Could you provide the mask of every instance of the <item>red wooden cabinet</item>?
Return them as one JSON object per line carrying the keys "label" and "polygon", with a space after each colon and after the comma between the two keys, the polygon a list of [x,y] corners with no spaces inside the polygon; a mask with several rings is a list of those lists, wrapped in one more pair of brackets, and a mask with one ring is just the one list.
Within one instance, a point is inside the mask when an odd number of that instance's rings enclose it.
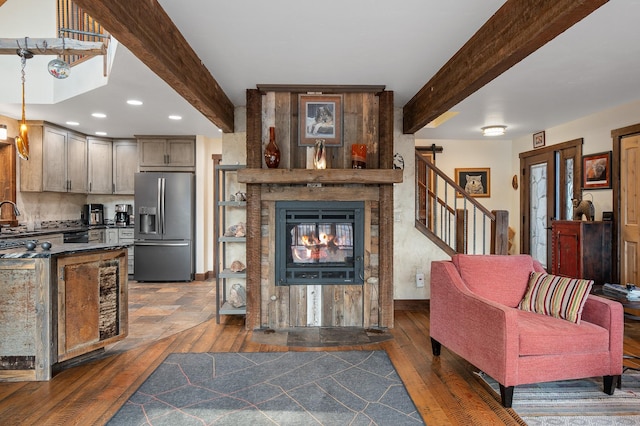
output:
{"label": "red wooden cabinet", "polygon": [[602,284],[606,282],[611,282],[612,264],[612,222],[595,221],[591,222],[579,221],[552,221],[552,274],[578,278],[594,279],[595,284]]}

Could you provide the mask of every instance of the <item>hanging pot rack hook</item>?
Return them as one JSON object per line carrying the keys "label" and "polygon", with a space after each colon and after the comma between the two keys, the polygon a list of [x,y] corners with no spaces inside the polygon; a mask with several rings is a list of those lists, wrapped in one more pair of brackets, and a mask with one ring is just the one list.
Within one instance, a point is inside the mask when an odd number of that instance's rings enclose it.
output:
{"label": "hanging pot rack hook", "polygon": [[33,58],[33,54],[28,48],[28,37],[25,37],[25,46],[21,47],[19,42],[17,39],[16,41],[18,48],[16,52],[21,58],[25,59],[29,59]]}

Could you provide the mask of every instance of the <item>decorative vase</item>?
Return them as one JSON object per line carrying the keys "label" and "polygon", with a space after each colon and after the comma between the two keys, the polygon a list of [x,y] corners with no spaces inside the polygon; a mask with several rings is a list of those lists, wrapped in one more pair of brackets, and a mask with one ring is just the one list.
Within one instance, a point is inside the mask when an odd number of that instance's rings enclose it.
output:
{"label": "decorative vase", "polygon": [[269,142],[265,149],[264,154],[265,162],[268,168],[276,168],[279,166],[280,158],[280,151],[275,139],[275,127],[269,127]]}

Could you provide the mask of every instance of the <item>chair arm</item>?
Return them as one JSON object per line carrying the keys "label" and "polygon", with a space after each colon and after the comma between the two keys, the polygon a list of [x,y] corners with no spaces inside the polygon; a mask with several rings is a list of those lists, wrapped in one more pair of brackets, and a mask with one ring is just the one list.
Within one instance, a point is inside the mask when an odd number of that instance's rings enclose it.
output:
{"label": "chair arm", "polygon": [[609,348],[612,354],[612,360],[620,360],[621,365],[623,345],[624,323],[624,315],[622,303],[616,301],[590,294],[585,302],[582,313],[581,320],[601,326],[609,331],[610,339],[610,343]]}
{"label": "chair arm", "polygon": [[504,384],[506,372],[516,370],[518,355],[518,327],[516,310],[480,297],[469,291],[452,262],[444,261],[434,261],[431,265],[430,332],[432,337],[443,345]]}

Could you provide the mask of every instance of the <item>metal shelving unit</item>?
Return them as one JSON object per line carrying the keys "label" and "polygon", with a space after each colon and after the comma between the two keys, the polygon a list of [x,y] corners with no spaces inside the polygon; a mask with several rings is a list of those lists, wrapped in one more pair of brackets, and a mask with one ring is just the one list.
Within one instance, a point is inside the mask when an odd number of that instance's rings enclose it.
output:
{"label": "metal shelving unit", "polygon": [[219,324],[221,315],[246,315],[246,307],[234,308],[228,301],[228,290],[231,285],[230,281],[240,279],[245,281],[246,289],[246,270],[241,272],[233,272],[229,268],[234,259],[229,259],[228,255],[231,244],[246,244],[246,237],[224,236],[229,226],[234,225],[232,217],[238,218],[241,211],[246,222],[246,201],[232,201],[230,196],[236,194],[231,190],[232,184],[239,188],[241,184],[237,182],[237,171],[245,168],[245,165],[216,165],[214,172],[214,194],[216,214],[214,234],[217,242],[215,265],[216,285],[216,320]]}

